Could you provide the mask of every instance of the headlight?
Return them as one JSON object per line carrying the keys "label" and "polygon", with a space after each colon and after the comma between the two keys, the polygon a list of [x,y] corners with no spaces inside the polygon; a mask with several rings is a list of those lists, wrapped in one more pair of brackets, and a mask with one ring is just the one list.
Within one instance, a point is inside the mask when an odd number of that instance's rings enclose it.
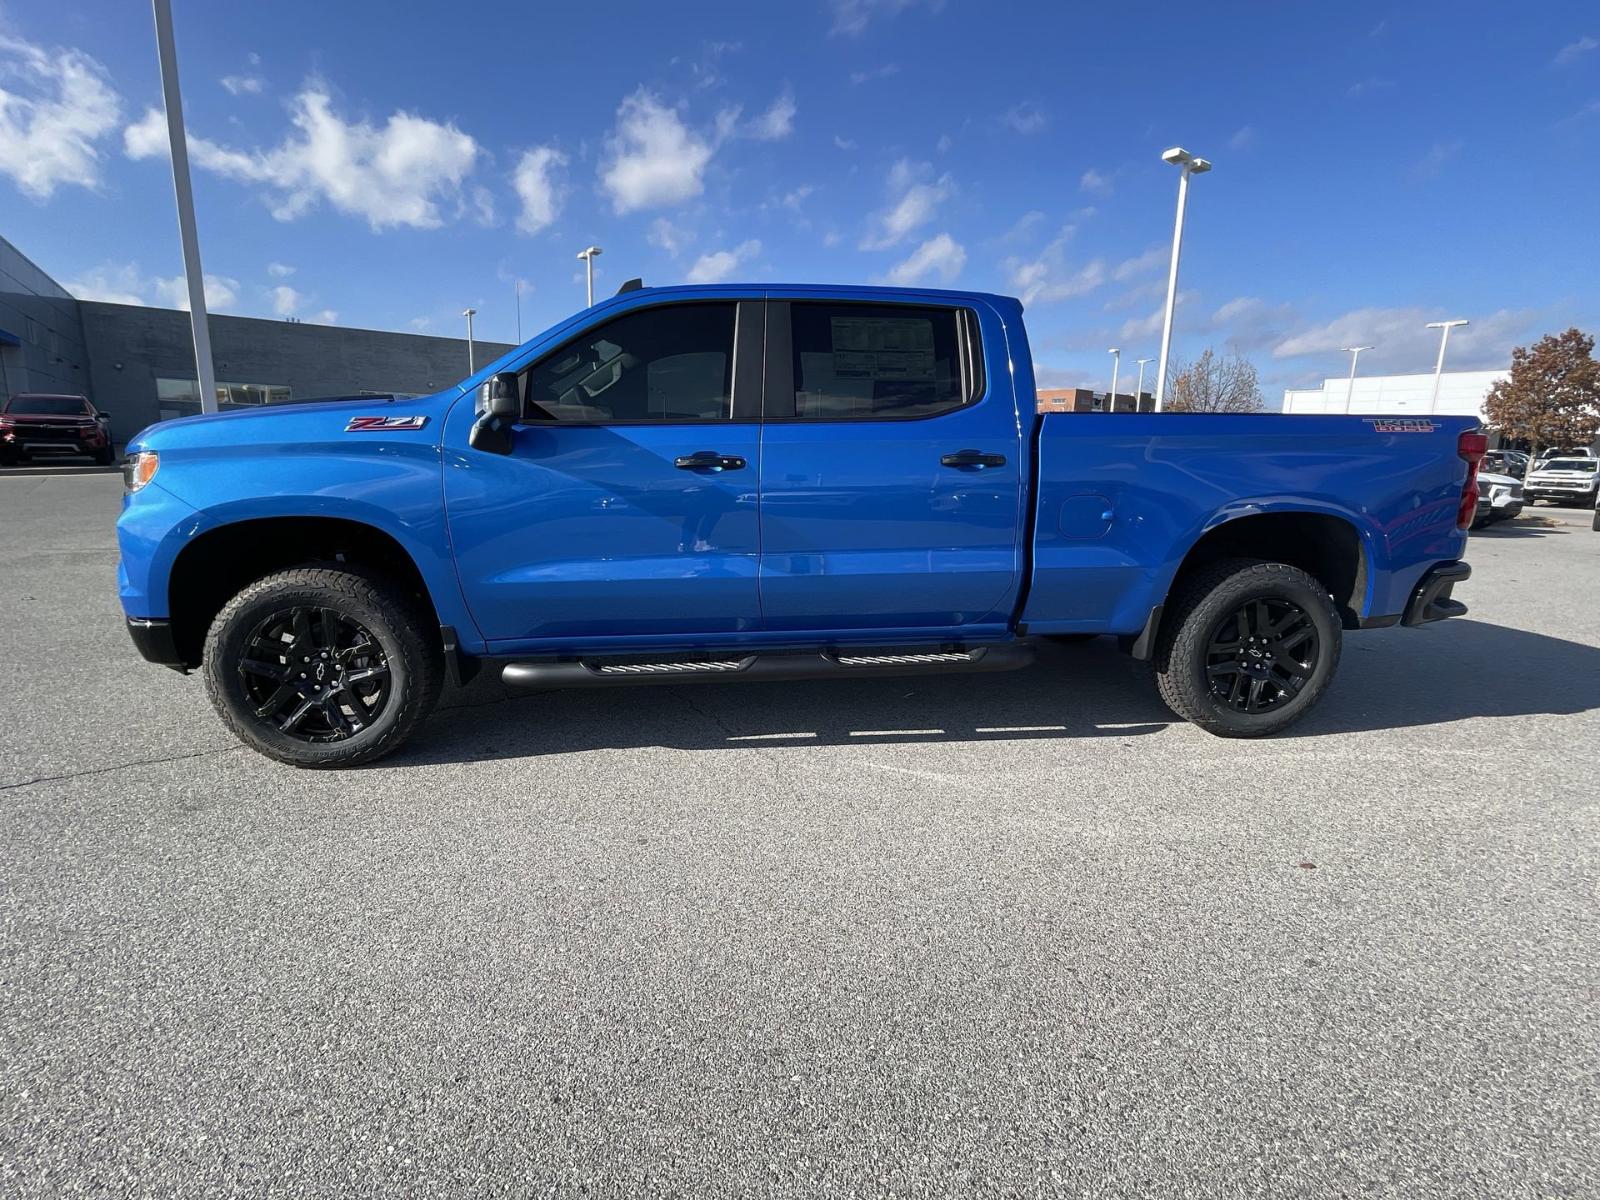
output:
{"label": "headlight", "polygon": [[159,464],[159,455],[152,451],[142,451],[125,457],[122,468],[125,492],[132,493],[140,490],[153,479],[157,472]]}

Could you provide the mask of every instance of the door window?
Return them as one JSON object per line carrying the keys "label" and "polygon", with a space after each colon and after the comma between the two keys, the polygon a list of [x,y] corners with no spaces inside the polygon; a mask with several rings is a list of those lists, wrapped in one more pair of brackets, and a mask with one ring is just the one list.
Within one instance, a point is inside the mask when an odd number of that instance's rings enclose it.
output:
{"label": "door window", "polygon": [[974,323],[965,310],[922,306],[795,302],[790,304],[795,418],[828,421],[855,419],[875,420],[926,417],[956,409],[972,402],[981,391]]}
{"label": "door window", "polygon": [[731,407],[736,304],[730,302],[668,305],[633,311],[584,332],[525,371],[523,382],[524,410],[529,421],[590,424],[631,423],[674,423],[729,419]]}

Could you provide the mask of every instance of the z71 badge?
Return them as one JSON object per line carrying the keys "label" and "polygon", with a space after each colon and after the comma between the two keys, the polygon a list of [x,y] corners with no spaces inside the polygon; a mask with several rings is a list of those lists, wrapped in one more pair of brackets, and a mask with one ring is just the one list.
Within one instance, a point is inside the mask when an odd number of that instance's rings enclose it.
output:
{"label": "z71 badge", "polygon": [[345,428],[345,432],[364,432],[410,430],[421,430],[427,423],[429,418],[425,414],[411,416],[359,416],[351,418]]}
{"label": "z71 badge", "polygon": [[1373,426],[1374,432],[1389,433],[1432,433],[1440,427],[1431,420],[1415,418],[1366,418],[1365,422]]}

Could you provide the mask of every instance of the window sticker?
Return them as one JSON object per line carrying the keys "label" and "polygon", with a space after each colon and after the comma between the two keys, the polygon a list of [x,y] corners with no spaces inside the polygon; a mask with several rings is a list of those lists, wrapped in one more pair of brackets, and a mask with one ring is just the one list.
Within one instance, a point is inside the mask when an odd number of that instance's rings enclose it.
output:
{"label": "window sticker", "polygon": [[932,322],[927,319],[835,316],[831,318],[833,373],[835,379],[932,381],[935,377],[935,356]]}

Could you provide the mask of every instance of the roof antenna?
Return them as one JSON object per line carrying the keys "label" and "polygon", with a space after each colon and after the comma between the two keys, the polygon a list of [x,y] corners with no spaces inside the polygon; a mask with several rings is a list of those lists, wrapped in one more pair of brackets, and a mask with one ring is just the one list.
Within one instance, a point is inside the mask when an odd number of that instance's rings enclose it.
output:
{"label": "roof antenna", "polygon": [[636,277],[625,281],[619,288],[616,294],[621,295],[635,291],[642,290],[644,285],[641,278]]}

